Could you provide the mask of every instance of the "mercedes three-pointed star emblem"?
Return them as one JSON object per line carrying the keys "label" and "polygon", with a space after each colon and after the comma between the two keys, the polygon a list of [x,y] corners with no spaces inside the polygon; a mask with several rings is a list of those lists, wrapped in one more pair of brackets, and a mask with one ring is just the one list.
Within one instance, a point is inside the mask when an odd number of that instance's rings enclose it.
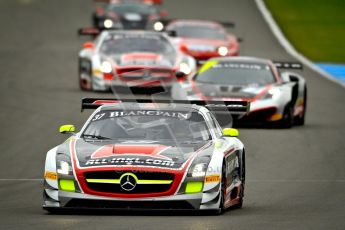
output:
{"label": "mercedes three-pointed star emblem", "polygon": [[136,187],[137,183],[135,176],[131,174],[125,174],[121,177],[120,184],[121,188],[126,191],[131,191]]}

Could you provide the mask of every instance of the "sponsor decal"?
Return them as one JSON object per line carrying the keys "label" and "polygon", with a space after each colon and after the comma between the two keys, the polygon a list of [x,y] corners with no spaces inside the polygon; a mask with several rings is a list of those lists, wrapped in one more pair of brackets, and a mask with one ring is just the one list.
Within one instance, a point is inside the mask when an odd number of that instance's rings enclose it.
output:
{"label": "sponsor decal", "polygon": [[244,63],[219,63],[217,64],[212,66],[212,68],[225,68],[240,69],[257,70],[265,70],[270,71],[270,69],[269,65],[252,64]]}
{"label": "sponsor decal", "polygon": [[183,120],[186,120],[190,118],[191,114],[190,113],[171,111],[151,110],[131,110],[125,111],[121,110],[115,111],[106,111],[98,113],[92,118],[91,122],[93,122],[101,120],[115,118],[119,117],[138,116],[151,116],[166,117],[175,118]]}
{"label": "sponsor decal", "polygon": [[146,166],[163,166],[169,168],[173,168],[178,167],[174,162],[170,160],[166,160],[151,158],[147,158],[145,159],[137,157],[111,157],[113,158],[109,158],[91,159],[86,161],[85,166],[92,166],[113,165],[119,166],[123,165],[127,165]]}
{"label": "sponsor decal", "polygon": [[57,173],[53,172],[46,171],[44,175],[45,180],[46,179],[53,180],[57,180]]}
{"label": "sponsor decal", "polygon": [[205,183],[211,183],[220,182],[220,175],[216,174],[217,175],[209,175],[205,177]]}
{"label": "sponsor decal", "polygon": [[168,157],[161,154],[171,147],[170,146],[160,145],[126,145],[116,144],[114,145],[109,145],[103,146],[97,150],[91,155],[91,159],[110,157],[111,157],[117,154],[128,155],[150,155],[151,157],[165,159],[172,160]]}

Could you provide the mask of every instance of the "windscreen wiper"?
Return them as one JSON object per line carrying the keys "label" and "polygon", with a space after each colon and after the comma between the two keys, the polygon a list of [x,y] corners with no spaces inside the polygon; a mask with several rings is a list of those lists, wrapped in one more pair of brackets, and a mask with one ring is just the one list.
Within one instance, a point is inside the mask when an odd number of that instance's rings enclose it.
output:
{"label": "windscreen wiper", "polygon": [[83,134],[82,137],[91,138],[91,139],[106,140],[111,140],[112,138],[100,136],[100,135],[85,134]]}

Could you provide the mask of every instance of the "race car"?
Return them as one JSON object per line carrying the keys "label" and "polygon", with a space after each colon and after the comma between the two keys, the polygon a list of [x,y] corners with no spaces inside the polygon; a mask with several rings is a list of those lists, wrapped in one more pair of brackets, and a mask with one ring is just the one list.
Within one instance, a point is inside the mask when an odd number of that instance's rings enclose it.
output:
{"label": "race car", "polygon": [[225,57],[209,59],[201,68],[198,73],[190,77],[185,83],[175,84],[172,90],[172,97],[175,99],[183,99],[194,100],[198,99],[205,100],[228,100],[251,101],[250,114],[243,116],[236,117],[237,123],[243,123],[271,124],[276,127],[285,128],[290,128],[293,124],[298,125],[304,125],[306,112],[307,98],[307,88],[305,79],[297,73],[286,71],[286,69],[294,69],[298,70],[302,69],[302,65],[298,63],[286,62],[273,62],[269,60],[251,57]]}
{"label": "race car", "polygon": [[[182,79],[196,69],[196,63],[195,59],[181,52],[172,44],[169,36],[165,33],[149,31],[102,31],[100,35],[96,38],[94,42],[85,42],[84,47],[79,54],[79,75],[80,89],[85,90],[108,91],[110,90],[117,91],[129,89],[143,89],[147,90],[159,87],[163,87],[167,90],[171,89],[171,84],[176,81],[176,77]],[[90,31],[85,32],[86,34]]]}
{"label": "race car", "polygon": [[137,2],[123,2],[125,3],[109,4],[103,7],[97,7],[95,12],[92,17],[93,26],[100,29],[107,29],[136,30],[140,29],[143,30],[152,30],[161,31],[164,29],[164,25],[162,21],[168,14],[166,10],[160,9],[155,5],[151,5]]}
{"label": "race car", "polygon": [[192,56],[202,63],[204,61],[210,58],[216,57],[229,56],[237,56],[239,53],[239,43],[237,38],[233,35],[227,32],[224,26],[217,22],[201,20],[174,20],[166,26],[166,30],[171,31],[175,31],[177,37],[179,37],[179,41],[181,49],[187,54]]}
{"label": "race car", "polygon": [[214,102],[207,104],[202,101],[191,102],[187,101],[119,100],[85,98],[82,104],[83,109],[96,109],[78,133],[73,125],[60,126],[60,132],[72,135],[63,143],[47,152],[45,164],[43,198],[43,208],[51,212],[67,209],[146,209],[191,210],[212,210],[219,213],[230,207],[242,207],[245,187],[245,149],[243,143],[237,138],[238,130],[229,128],[222,130],[210,110],[224,108],[231,113],[247,113],[249,104],[245,102]]}

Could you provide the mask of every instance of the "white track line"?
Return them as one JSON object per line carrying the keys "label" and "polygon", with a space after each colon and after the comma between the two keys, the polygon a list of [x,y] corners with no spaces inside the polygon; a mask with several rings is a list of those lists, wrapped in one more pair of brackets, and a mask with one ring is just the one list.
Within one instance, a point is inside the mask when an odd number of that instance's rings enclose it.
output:
{"label": "white track line", "polygon": [[257,6],[271,30],[272,32],[286,51],[288,53],[295,58],[314,71],[318,73],[322,76],[339,85],[345,88],[345,83],[343,83],[337,80],[331,75],[326,72],[312,62],[297,51],[291,44],[284,35],[281,30],[272,16],[270,11],[267,8],[263,0],[255,0]]}

